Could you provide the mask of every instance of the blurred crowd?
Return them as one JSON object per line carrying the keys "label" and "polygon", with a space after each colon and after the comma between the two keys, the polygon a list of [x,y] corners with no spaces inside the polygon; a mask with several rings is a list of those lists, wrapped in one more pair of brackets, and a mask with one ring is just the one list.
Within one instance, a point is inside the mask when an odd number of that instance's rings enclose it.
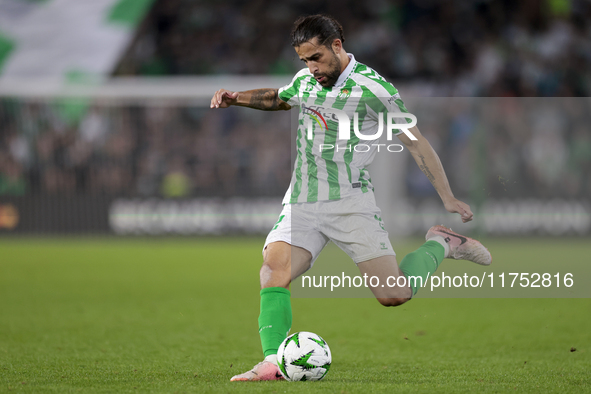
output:
{"label": "blurred crowd", "polygon": [[[207,2],[188,0],[157,0],[116,70],[116,75],[254,74],[293,74],[303,66],[288,43],[293,20],[302,14],[330,13],[343,23],[346,49],[390,80],[421,87],[426,96],[442,97],[414,100],[404,96],[409,109],[420,119],[420,127],[442,158],[454,191],[474,197],[585,197],[591,194],[591,100],[573,97],[591,95],[591,2],[582,0],[448,0],[368,0],[364,1],[300,0],[273,2],[268,0]],[[241,108],[213,111],[208,108],[162,102],[158,104],[77,103],[1,98],[0,103],[0,195],[26,195],[83,193],[141,197],[242,196],[282,195],[290,181],[291,153],[290,114],[262,112]],[[408,167],[406,183],[409,197],[433,196],[434,190],[414,164]],[[525,98],[536,96],[558,97],[545,99]]]}
{"label": "blurred crowd", "polygon": [[[138,197],[283,196],[291,176],[293,132],[291,125],[293,112],[268,112],[239,108],[220,110],[192,106],[140,104],[126,105],[86,104],[78,121],[66,117],[64,103],[1,99],[0,104],[0,195],[54,195],[83,194]],[[459,196],[475,198],[587,198],[591,192],[591,98],[417,98],[406,100],[407,107],[417,116],[421,130],[441,157],[453,190]],[[407,151],[408,159],[406,178],[407,196],[414,198],[434,196],[435,192],[427,179],[413,162]]]}
{"label": "blurred crowd", "polygon": [[77,194],[148,197],[157,196],[176,198],[194,196],[274,196],[283,194],[290,180],[290,115],[284,112],[262,118],[259,113],[241,108],[232,108],[221,112],[203,108],[170,106],[89,106],[84,117],[78,122],[69,125],[62,115],[64,109],[54,103],[19,103],[12,100],[2,100],[0,104],[0,195]]}
{"label": "blurred crowd", "polygon": [[[407,100],[407,105],[417,117],[421,130],[441,158],[453,191],[458,195],[481,201],[490,198],[587,198],[591,193],[591,133],[588,126],[591,121],[591,98],[520,98],[506,97],[502,98],[427,98]],[[417,197],[436,196],[435,191],[428,180],[410,158],[407,176],[408,195]]]}
{"label": "blurred crowd", "polygon": [[289,36],[293,23],[301,14],[330,13],[342,23],[345,33],[345,48],[394,83],[403,81],[423,84],[425,94],[433,96],[590,96],[591,86],[591,3],[586,0],[447,0],[365,0],[293,0],[280,2],[268,0],[245,1],[231,0],[212,2],[185,0],[158,0],[117,69],[116,74],[123,75],[260,74],[292,74],[303,67],[290,45]]}

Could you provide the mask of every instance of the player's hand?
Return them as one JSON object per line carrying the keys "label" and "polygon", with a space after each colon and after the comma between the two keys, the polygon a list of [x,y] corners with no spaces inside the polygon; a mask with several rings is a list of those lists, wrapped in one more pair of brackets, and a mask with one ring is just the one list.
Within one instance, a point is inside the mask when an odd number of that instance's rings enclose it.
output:
{"label": "player's hand", "polygon": [[236,103],[239,93],[226,90],[227,89],[219,89],[214,95],[211,101],[210,108],[226,108]]}
{"label": "player's hand", "polygon": [[456,199],[453,199],[444,203],[446,210],[451,213],[456,213],[460,214],[463,223],[470,222],[473,218],[473,214],[468,204]]}

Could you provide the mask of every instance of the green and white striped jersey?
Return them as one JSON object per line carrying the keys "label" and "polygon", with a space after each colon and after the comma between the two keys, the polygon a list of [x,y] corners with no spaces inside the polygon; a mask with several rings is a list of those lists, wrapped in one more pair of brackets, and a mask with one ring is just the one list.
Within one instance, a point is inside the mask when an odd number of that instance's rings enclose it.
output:
{"label": "green and white striped jersey", "polygon": [[[408,113],[396,88],[368,66],[356,61],[353,55],[349,54],[350,62],[333,87],[325,88],[317,82],[306,67],[295,75],[291,83],[279,89],[279,97],[292,106],[299,106],[298,128],[296,143],[297,154],[290,186],[283,200],[283,204],[334,200],[374,190],[367,167],[373,160],[377,151],[378,140],[360,140],[353,131],[355,114],[358,116],[358,131],[363,135],[374,135],[379,130],[379,117],[388,112]],[[339,124],[331,109],[344,111],[350,120],[350,136],[348,140],[338,138]],[[394,123],[405,122],[404,118],[397,118]],[[385,132],[385,118],[382,124]],[[313,133],[308,136],[309,127]],[[397,135],[403,131],[395,130]]]}

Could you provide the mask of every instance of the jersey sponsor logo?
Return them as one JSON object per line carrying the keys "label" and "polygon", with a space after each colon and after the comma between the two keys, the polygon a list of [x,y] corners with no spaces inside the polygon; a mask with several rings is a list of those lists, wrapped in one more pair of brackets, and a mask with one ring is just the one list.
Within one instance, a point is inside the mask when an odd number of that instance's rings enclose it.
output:
{"label": "jersey sponsor logo", "polygon": [[[316,110],[310,106],[302,105],[302,112],[310,116],[306,121],[308,132],[308,138],[309,140],[313,139],[312,134],[313,126],[311,120],[312,119],[317,123],[321,130],[324,124],[324,130],[328,132],[328,126],[324,115],[320,112],[321,108],[319,106]],[[330,118],[329,114],[326,116]],[[336,121],[336,119],[331,119]]]}
{"label": "jersey sponsor logo", "polygon": [[[356,137],[361,140],[370,141],[376,140],[380,138],[386,128],[387,137],[388,142],[392,140],[392,135],[394,130],[400,130],[409,138],[416,141],[418,139],[408,130],[417,124],[417,120],[416,116],[410,113],[395,112],[377,113],[378,123],[377,131],[373,134],[369,135],[361,134],[359,126],[359,113],[355,112],[353,119],[353,125],[351,125],[351,120],[345,111],[340,109],[324,107],[312,107],[303,105],[302,108],[303,113],[311,116],[305,120],[305,125],[307,132],[307,140],[313,140],[313,126],[312,119],[314,119],[321,128],[320,118],[323,122],[326,130],[328,131],[328,127],[325,118],[338,122],[338,133],[337,138],[341,140],[351,140],[351,129],[352,127]],[[397,124],[393,119],[400,118],[411,119],[411,123],[405,123]],[[386,127],[384,126],[384,118],[386,118]]]}

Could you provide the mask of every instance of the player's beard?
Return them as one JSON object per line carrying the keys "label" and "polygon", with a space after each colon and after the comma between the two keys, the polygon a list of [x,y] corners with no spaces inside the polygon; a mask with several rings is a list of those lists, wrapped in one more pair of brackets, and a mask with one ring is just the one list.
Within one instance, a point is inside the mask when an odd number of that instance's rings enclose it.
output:
{"label": "player's beard", "polygon": [[324,81],[319,82],[322,86],[328,88],[334,86],[339,77],[341,73],[341,62],[338,56],[333,52],[333,56],[329,65],[329,70],[325,73],[315,75],[315,78],[320,77],[325,77]]}

